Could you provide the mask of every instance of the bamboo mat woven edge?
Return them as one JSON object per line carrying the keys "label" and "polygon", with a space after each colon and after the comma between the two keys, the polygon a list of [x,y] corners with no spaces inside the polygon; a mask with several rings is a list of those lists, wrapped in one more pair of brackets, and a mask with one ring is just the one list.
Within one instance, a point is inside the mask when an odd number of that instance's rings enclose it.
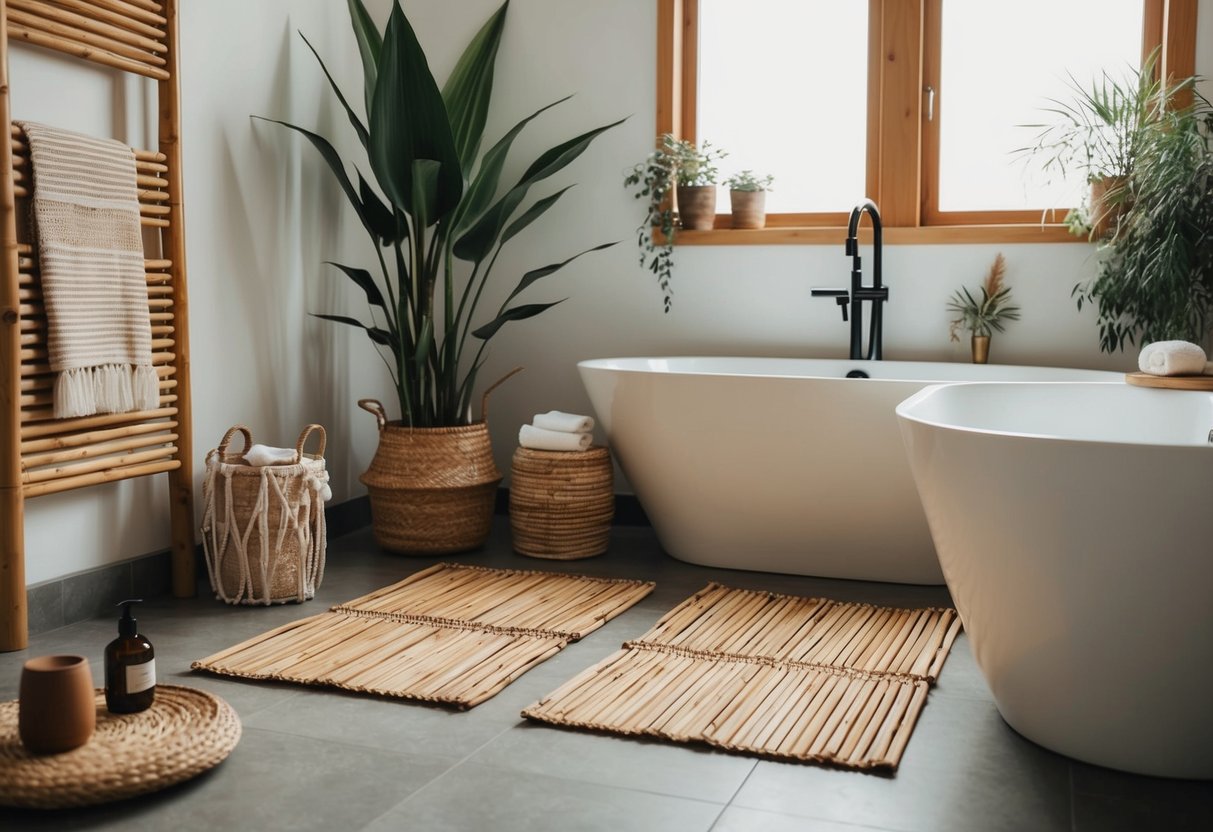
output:
{"label": "bamboo mat woven edge", "polygon": [[[470,708],[490,698],[527,671],[630,608],[653,590],[655,583],[531,570],[508,570],[440,563],[393,584],[333,607],[328,611],[281,625],[191,664],[192,670],[257,681],[280,681]],[[440,606],[447,602],[469,608],[481,616],[515,608],[531,618],[570,622],[576,626],[563,628],[506,626],[450,616],[401,612],[394,605],[402,598],[421,604],[431,601],[436,594]],[[412,596],[427,578],[434,588]],[[506,592],[496,585],[500,581],[515,582]],[[463,594],[461,581],[470,581],[471,590]]]}
{"label": "bamboo mat woven edge", "polygon": [[[827,764],[862,770],[896,770],[931,687],[961,627],[955,610],[935,608],[913,610],[739,590],[712,583],[674,608],[646,633],[521,712],[524,718],[550,725],[709,746],[774,759]],[[806,645],[831,651],[827,655],[857,657],[876,670],[698,648],[695,643],[728,641],[730,617],[713,614],[726,603],[743,611],[735,628],[746,644],[768,631],[790,635],[786,642],[776,641],[783,652]],[[895,667],[930,667],[927,673],[892,672],[883,656],[893,657]],[[773,620],[771,610],[784,610],[789,621]],[[681,641],[672,645],[653,638]]]}

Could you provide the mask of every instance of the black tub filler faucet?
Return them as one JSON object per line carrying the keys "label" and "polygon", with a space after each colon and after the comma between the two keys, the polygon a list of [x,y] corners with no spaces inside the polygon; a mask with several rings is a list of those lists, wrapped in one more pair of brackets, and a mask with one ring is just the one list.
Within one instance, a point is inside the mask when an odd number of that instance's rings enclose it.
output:
{"label": "black tub filler faucet", "polygon": [[[852,258],[851,281],[850,289],[837,289],[815,288],[810,291],[813,296],[834,297],[842,312],[843,322],[850,320],[850,360],[882,360],[882,304],[888,300],[888,288],[882,285],[882,223],[878,207],[872,199],[865,199],[851,211],[844,253]],[[873,282],[871,286],[864,286],[861,261],[857,236],[860,221],[864,211],[870,215],[873,228]],[[868,350],[865,356],[862,349],[863,329],[863,304],[864,300],[873,303],[871,313]]]}

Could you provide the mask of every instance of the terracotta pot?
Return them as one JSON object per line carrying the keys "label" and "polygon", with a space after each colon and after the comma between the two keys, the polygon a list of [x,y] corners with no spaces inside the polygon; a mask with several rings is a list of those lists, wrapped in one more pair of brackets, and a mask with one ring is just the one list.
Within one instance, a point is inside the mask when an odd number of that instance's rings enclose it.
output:
{"label": "terracotta pot", "polygon": [[765,191],[748,191],[730,190],[730,198],[732,218],[732,227],[740,229],[759,229],[765,227]]}
{"label": "terracotta pot", "polygon": [[680,227],[687,230],[709,230],[714,227],[717,189],[715,185],[693,186],[680,186],[676,190]]}
{"label": "terracotta pot", "polygon": [[22,742],[32,754],[52,754],[65,752],[84,745],[94,733],[96,717],[96,699],[88,659],[77,655],[52,655],[34,658],[25,662],[20,680],[18,730]]}
{"label": "terracotta pot", "polygon": [[1122,176],[1098,178],[1090,183],[1090,215],[1092,226],[1091,235],[1093,239],[1103,239],[1115,233],[1121,219],[1130,207],[1123,190],[1127,187],[1127,178]]}
{"label": "terracotta pot", "polygon": [[984,364],[988,363],[990,336],[978,335],[974,334],[971,338],[972,363],[979,364]]}

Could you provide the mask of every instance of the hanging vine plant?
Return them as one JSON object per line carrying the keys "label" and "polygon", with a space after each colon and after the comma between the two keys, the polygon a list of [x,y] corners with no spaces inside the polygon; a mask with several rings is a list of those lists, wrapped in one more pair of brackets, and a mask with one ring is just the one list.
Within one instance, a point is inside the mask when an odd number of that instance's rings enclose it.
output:
{"label": "hanging vine plant", "polygon": [[635,198],[646,202],[646,214],[637,230],[641,266],[646,267],[655,275],[663,295],[663,306],[666,313],[670,311],[672,303],[671,279],[673,266],[673,248],[678,227],[674,198],[676,186],[694,186],[715,184],[718,173],[715,163],[728,154],[705,141],[698,147],[693,142],[676,139],[671,133],[660,136],[660,146],[634,167],[625,178],[624,187],[636,188]]}

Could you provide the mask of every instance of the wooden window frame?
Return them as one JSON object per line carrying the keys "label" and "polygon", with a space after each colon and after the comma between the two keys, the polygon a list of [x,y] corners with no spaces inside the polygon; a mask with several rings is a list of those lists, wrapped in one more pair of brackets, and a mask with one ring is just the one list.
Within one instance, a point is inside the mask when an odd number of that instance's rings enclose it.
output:
{"label": "wooden window frame", "polygon": [[[940,109],[932,121],[924,120],[925,88],[939,88],[941,0],[869,0],[868,103],[866,190],[881,208],[886,240],[892,243],[1080,242],[1084,240],[1069,233],[1061,222],[1041,222],[1043,210],[942,212],[938,210],[939,138]],[[696,142],[699,0],[658,0],[657,51],[657,131]],[[718,213],[713,231],[680,231],[678,243],[696,244],[841,243],[845,234],[846,212],[768,214],[766,229],[730,229],[730,215]],[[1159,69],[1168,78],[1194,75],[1197,0],[1143,0],[1143,56],[1161,45]]]}

